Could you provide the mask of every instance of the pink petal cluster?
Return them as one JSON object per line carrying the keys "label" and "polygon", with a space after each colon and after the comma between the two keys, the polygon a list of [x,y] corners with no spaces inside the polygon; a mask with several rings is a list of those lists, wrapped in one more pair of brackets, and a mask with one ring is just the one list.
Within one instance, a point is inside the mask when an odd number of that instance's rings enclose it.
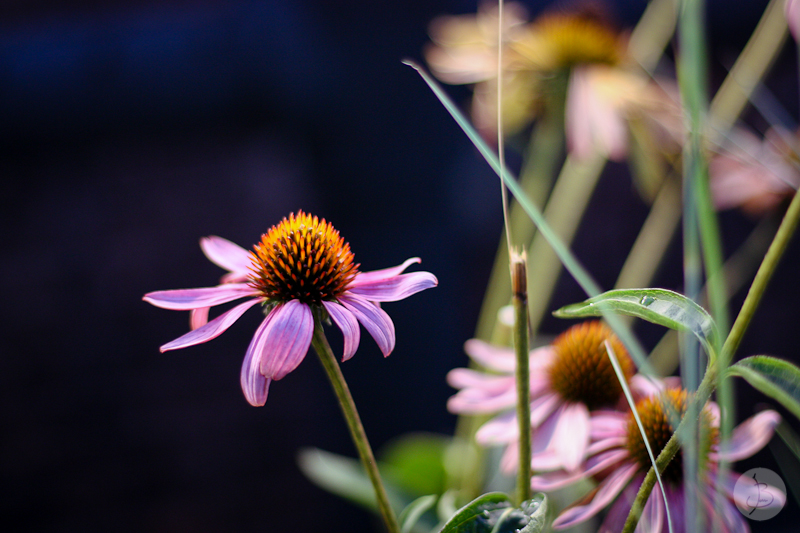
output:
{"label": "pink petal cluster", "polygon": [[[297,367],[304,358],[310,346],[315,324],[311,305],[292,299],[281,302],[267,302],[258,290],[249,284],[252,263],[250,252],[223,238],[212,236],[201,240],[201,247],[211,261],[230,272],[221,278],[222,284],[215,287],[148,292],[143,299],[155,306],[167,309],[192,311],[191,331],[161,347],[161,352],[183,348],[206,342],[222,334],[247,310],[257,304],[268,304],[269,311],[256,332],[246,352],[241,372],[241,385],[247,401],[255,406],[265,405],[270,381],[281,379]],[[391,353],[395,345],[395,332],[392,320],[377,302],[397,301],[428,288],[436,286],[438,282],[435,276],[427,272],[401,273],[411,264],[420,262],[420,258],[412,258],[397,267],[357,274],[346,290],[333,301],[322,301],[322,306],[344,335],[343,361],[353,356],[360,342],[360,324],[372,335],[385,357]],[[246,300],[211,321],[207,320],[209,308],[244,298]]]}
{"label": "pink petal cluster", "polygon": [[[600,532],[616,532],[622,529],[645,473],[641,466],[631,458],[626,444],[629,414],[617,411],[597,411],[590,418],[590,444],[585,462],[579,471],[571,472],[561,469],[534,476],[531,484],[535,490],[550,491],[562,488],[587,477],[602,477],[602,481],[589,497],[563,511],[552,524],[555,530],[570,528],[589,519],[611,504]],[[746,498],[753,495],[733,490],[736,476],[726,479],[721,486],[725,498],[721,505],[716,501],[717,486],[720,481],[717,476],[718,460],[736,461],[749,457],[759,450],[769,441],[781,417],[775,411],[766,410],[750,418],[735,429],[729,444],[724,450],[715,445],[710,452],[708,469],[702,474],[699,501],[709,520],[721,527],[722,532],[749,532],[746,520],[734,505],[734,498],[740,498],[739,504],[746,508]],[[661,489],[656,485],[646,504],[636,532],[668,533],[668,527]],[[684,523],[685,497],[683,485],[666,483],[665,487],[674,533],[687,531]],[[640,394],[658,395],[666,386],[640,380],[636,382]],[[706,408],[711,416],[712,427],[719,428],[719,407],[710,402]],[[771,493],[776,496],[775,505],[783,505],[786,496],[775,488]]]}
{"label": "pink petal cluster", "polygon": [[[485,414],[500,413],[481,427],[476,434],[476,441],[485,446],[500,445],[506,446],[501,462],[501,468],[506,472],[514,472],[518,466],[518,451],[519,433],[515,407],[517,398],[514,373],[516,366],[515,355],[513,349],[497,347],[476,339],[465,342],[465,351],[474,361],[492,373],[463,368],[454,369],[447,376],[448,384],[461,390],[448,400],[448,408],[451,412],[461,414]],[[552,388],[547,370],[556,356],[554,348],[549,345],[530,351],[530,376],[531,426],[534,430],[532,467],[536,470],[562,468],[575,472],[581,465],[588,450],[590,437],[590,413],[585,404],[566,400]]]}

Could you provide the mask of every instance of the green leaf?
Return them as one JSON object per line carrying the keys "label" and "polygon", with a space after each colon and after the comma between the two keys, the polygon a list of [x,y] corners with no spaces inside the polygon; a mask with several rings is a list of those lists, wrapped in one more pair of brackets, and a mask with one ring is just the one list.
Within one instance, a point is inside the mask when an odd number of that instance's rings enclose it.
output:
{"label": "green leaf", "polygon": [[445,524],[440,533],[539,533],[544,530],[547,505],[546,497],[540,493],[522,504],[519,508],[514,508],[507,495],[497,492],[482,495],[457,511],[455,515]]}
{"label": "green leaf", "polygon": [[[374,489],[359,460],[331,453],[315,448],[307,448],[300,451],[298,455],[298,464],[305,475],[313,482],[325,490],[347,499],[370,510],[377,510]],[[390,503],[394,509],[403,509],[409,501],[401,496],[396,489],[384,482]]]}
{"label": "green leaf", "polygon": [[752,386],[763,393],[779,402],[800,419],[800,368],[789,362],[770,356],[759,355],[745,358],[727,368],[729,375],[742,377]]}
{"label": "green leaf", "polygon": [[401,528],[401,533],[410,533],[424,513],[433,507],[437,500],[437,495],[432,494],[418,498],[409,504],[401,513],[398,518]]}
{"label": "green leaf", "polygon": [[452,437],[428,433],[412,433],[403,435],[385,445],[379,452],[382,475],[398,487],[406,491],[414,497],[429,494],[440,494],[445,491],[446,479],[446,473],[444,463],[446,452],[452,441]]}
{"label": "green leaf", "polygon": [[571,304],[556,310],[553,314],[560,318],[576,318],[600,316],[605,312],[609,312],[636,317],[676,330],[691,332],[699,339],[709,354],[716,354],[717,336],[716,327],[712,318],[706,310],[688,298],[678,293],[663,289],[621,289],[609,291],[579,303]]}

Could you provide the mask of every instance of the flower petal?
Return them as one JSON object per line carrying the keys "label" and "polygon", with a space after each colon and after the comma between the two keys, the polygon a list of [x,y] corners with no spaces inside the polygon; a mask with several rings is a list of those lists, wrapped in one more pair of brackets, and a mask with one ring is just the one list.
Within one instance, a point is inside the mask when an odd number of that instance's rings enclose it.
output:
{"label": "flower petal", "polygon": [[509,373],[514,374],[516,366],[516,359],[515,352],[509,348],[495,346],[479,339],[469,339],[464,344],[464,350],[471,359],[483,367],[500,372]]}
{"label": "flower petal", "polygon": [[247,284],[243,283],[221,285],[214,287],[172,290],[150,292],[143,296],[143,300],[157,307],[174,310],[188,310],[218,305],[249,296],[259,296],[258,292]]}
{"label": "flower petal", "polygon": [[572,484],[580,480],[601,472],[612,467],[616,469],[626,465],[630,455],[626,449],[616,449],[604,452],[588,459],[585,465],[585,469],[573,472],[569,472],[560,469],[553,472],[532,476],[532,488],[546,492],[559,489]]}
{"label": "flower petal", "polygon": [[400,274],[413,263],[421,263],[421,258],[415,257],[407,260],[401,265],[384,269],[366,272],[362,272],[357,275],[350,285],[351,288],[356,287],[364,283],[370,283],[376,281],[392,278]]}
{"label": "flower petal", "polygon": [[616,470],[599,485],[596,492],[591,500],[585,505],[580,505],[568,508],[559,515],[553,523],[553,529],[564,529],[587,520],[596,514],[612,501],[622,490],[634,475],[638,469],[638,464],[629,464]]}
{"label": "flower petal", "polygon": [[344,341],[344,351],[342,359],[343,362],[352,357],[358,348],[360,341],[360,328],[355,315],[339,304],[335,302],[322,301],[323,305],[328,312],[334,322],[343,333]]}
{"label": "flower petal", "polygon": [[199,328],[205,325],[208,321],[209,307],[204,307],[202,308],[192,309],[190,312],[190,329],[194,330]]}
{"label": "flower petal", "polygon": [[391,353],[395,345],[395,332],[394,325],[390,317],[384,311],[374,304],[360,296],[351,293],[348,291],[339,297],[339,302],[354,315],[370,334],[376,342],[385,357]]}
{"label": "flower petal", "polygon": [[404,299],[418,292],[438,285],[438,280],[433,274],[426,272],[415,272],[411,273],[398,275],[394,277],[372,281],[363,281],[355,286],[351,285],[347,292],[361,296],[371,301],[381,302],[396,301]]}
{"label": "flower petal", "polygon": [[216,236],[209,236],[200,239],[200,246],[206,256],[211,262],[232,273],[242,274],[246,277],[249,273],[252,262],[250,254],[247,250],[226,239]]}
{"label": "flower petal", "polygon": [[781,422],[780,414],[772,410],[765,410],[745,421],[735,428],[732,434],[730,443],[726,446],[721,445],[717,454],[719,458],[734,462],[751,456],[764,447],[772,437],[776,426]]}
{"label": "flower petal", "polygon": [[560,412],[555,415],[558,419],[551,444],[561,457],[566,471],[575,471],[584,459],[589,442],[589,411],[583,403],[573,402],[567,402],[560,408]]}
{"label": "flower petal", "polygon": [[270,320],[265,327],[263,343],[261,343],[260,370],[265,377],[280,380],[297,367],[304,358],[310,346],[314,325],[312,313],[309,306],[297,300],[291,300],[276,307],[270,314]]}
{"label": "flower petal", "polygon": [[176,339],[160,347],[161,352],[183,348],[206,342],[220,335],[234,323],[248,309],[260,301],[254,298],[238,305],[211,321],[199,328],[191,331]]}
{"label": "flower petal", "polygon": [[243,392],[248,402],[254,406],[263,406],[266,401],[269,386],[272,380],[263,376],[260,369],[264,343],[267,337],[266,332],[268,324],[273,315],[271,313],[261,324],[256,331],[248,347],[242,367],[240,377],[240,381]]}
{"label": "flower petal", "polygon": [[515,378],[511,376],[505,376],[491,375],[465,368],[458,368],[450,371],[447,376],[448,383],[453,387],[462,389],[448,400],[447,407],[450,412],[455,413],[475,414],[480,413],[493,413],[515,406],[517,398],[515,384]]}

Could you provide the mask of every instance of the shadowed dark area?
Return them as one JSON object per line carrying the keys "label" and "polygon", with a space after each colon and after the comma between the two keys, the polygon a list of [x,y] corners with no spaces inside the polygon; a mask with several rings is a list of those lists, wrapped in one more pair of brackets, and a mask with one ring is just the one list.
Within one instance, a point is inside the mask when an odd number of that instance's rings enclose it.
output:
{"label": "shadowed dark area", "polygon": [[[0,275],[6,282],[0,362],[0,478],[6,488],[2,515],[15,531],[56,532],[379,531],[374,516],[317,488],[300,473],[295,454],[305,446],[356,456],[335,398],[313,351],[296,371],[272,385],[266,407],[252,408],[240,393],[239,372],[245,349],[262,317],[252,309],[217,340],[161,355],[157,347],[188,331],[188,313],[160,310],[140,300],[150,290],[213,286],[223,272],[204,257],[197,242],[202,235],[220,235],[247,248],[289,212],[302,209],[329,219],[347,240],[364,271],[386,268],[418,255],[440,286],[383,307],[396,323],[397,347],[387,360],[364,330],[357,356],[342,365],[374,447],[410,431],[452,433],[456,419],[446,411],[448,369],[467,364],[461,345],[473,334],[502,224],[497,179],[415,72],[400,62],[406,56],[420,61],[428,23],[437,14],[475,12],[475,2],[259,1],[43,1],[7,1],[0,8],[0,215],[3,229]],[[611,287],[648,208],[632,188],[624,165],[610,165],[586,216],[574,248],[602,286]],[[798,246],[792,244],[739,353],[769,353],[797,361],[793,324],[796,318]],[[711,1],[715,80],[722,78],[721,63],[740,49],[766,2],[736,8]],[[797,116],[795,56],[787,51],[770,77],[770,87]],[[736,212],[721,216],[727,245],[739,242],[754,223]],[[657,283],[676,290],[682,285],[678,238]],[[562,275],[552,308],[584,298],[575,282]],[[619,20],[633,25],[645,2],[618,1]],[[781,516],[766,524],[752,523],[754,531],[772,531],[798,512],[792,498]],[[742,384],[741,419],[763,398]],[[749,462],[780,471],[766,450]],[[551,334],[564,330],[564,322],[548,317],[542,329]],[[662,331],[643,327],[643,342],[651,347]],[[329,327],[331,344],[341,354],[341,333]],[[455,100],[467,102],[468,89],[449,87]]]}

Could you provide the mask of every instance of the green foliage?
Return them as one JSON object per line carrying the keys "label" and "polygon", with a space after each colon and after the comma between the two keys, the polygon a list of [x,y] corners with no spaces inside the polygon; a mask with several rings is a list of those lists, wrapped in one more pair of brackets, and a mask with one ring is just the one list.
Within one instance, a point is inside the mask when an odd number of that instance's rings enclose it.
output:
{"label": "green foliage", "polygon": [[440,494],[445,491],[446,475],[444,464],[444,458],[448,447],[452,441],[451,437],[440,435],[424,433],[412,433],[403,435],[386,445],[379,454],[382,474],[396,486],[415,496],[431,494]]}
{"label": "green foliage", "polygon": [[434,494],[430,494],[416,499],[407,506],[401,513],[398,518],[401,529],[401,533],[411,533],[424,513],[431,509],[435,504],[438,497]]}
{"label": "green foliage", "polygon": [[678,293],[663,289],[623,289],[609,291],[579,303],[571,304],[556,310],[553,314],[560,318],[579,318],[600,316],[609,312],[640,318],[671,329],[693,333],[700,341],[709,354],[716,354],[715,346],[719,340],[714,322],[707,311],[690,299]]}
{"label": "green foliage", "polygon": [[518,508],[514,508],[507,495],[497,492],[482,495],[457,511],[455,515],[445,524],[439,533],[513,533],[518,531],[522,533],[538,533],[543,531],[546,524],[547,502],[546,496],[540,493],[525,502]]}
{"label": "green foliage", "polygon": [[743,377],[748,383],[761,392],[779,402],[797,417],[800,418],[800,368],[786,361],[770,356],[759,355],[745,358],[730,366],[728,370],[728,375]]}

